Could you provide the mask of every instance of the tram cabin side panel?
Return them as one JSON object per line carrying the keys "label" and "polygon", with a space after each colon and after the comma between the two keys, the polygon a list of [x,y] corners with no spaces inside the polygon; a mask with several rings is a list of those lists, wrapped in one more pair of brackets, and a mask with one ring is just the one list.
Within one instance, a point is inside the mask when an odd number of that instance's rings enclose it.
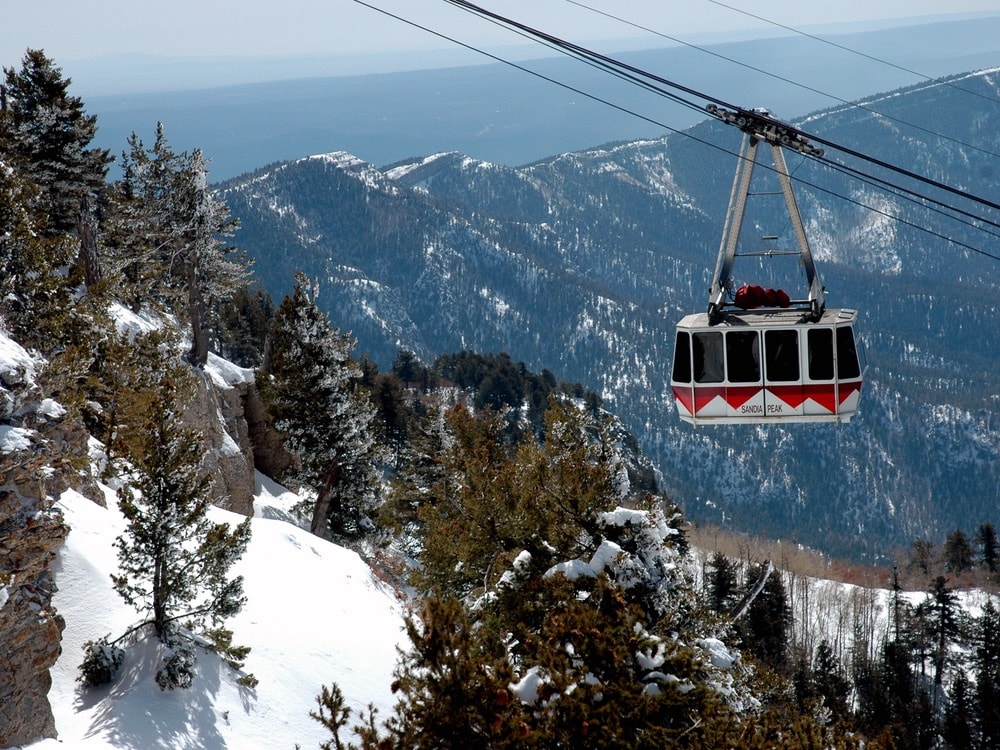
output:
{"label": "tram cabin side panel", "polygon": [[672,388],[679,416],[687,421],[747,422],[848,420],[856,410],[862,377],[853,331],[854,311],[829,311],[819,323],[754,325],[737,318],[734,323],[708,326],[706,316],[689,316],[678,324],[672,378]]}

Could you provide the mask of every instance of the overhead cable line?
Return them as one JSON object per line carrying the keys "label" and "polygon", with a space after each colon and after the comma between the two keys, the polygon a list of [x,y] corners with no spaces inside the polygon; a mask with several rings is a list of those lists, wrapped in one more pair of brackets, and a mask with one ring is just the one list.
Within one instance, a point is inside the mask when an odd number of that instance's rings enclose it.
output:
{"label": "overhead cable line", "polygon": [[[521,30],[535,38],[542,39],[576,57],[586,57],[638,76],[678,90],[727,109],[743,112],[756,117],[753,112],[701,91],[691,88],[562,39],[491,11],[466,0],[444,0],[448,3],[481,17],[497,21],[511,28]],[[999,211],[1000,204],[909,170],[790,126],[768,115],[768,119],[776,126],[784,128],[801,137],[824,145],[880,167]]]}
{"label": "overhead cable line", "polygon": [[[814,158],[826,168],[839,172],[931,211],[995,237],[1000,237],[995,233],[960,218],[957,214],[1000,228],[1000,224],[950,205],[926,197],[883,179],[839,162],[821,158],[824,152],[791,126],[773,119],[764,111],[728,111],[711,104],[705,109],[725,123],[733,125],[752,137],[796,151],[802,156]],[[805,185],[832,194],[836,194],[803,179],[789,175],[793,179]],[[886,212],[869,207],[874,211],[889,216]],[[905,224],[910,223],[897,217],[892,217]],[[929,230],[924,230],[936,236],[941,236]]]}
{"label": "overhead cable line", "polygon": [[[892,220],[903,225],[918,230],[956,246],[993,260],[1000,261],[1000,255],[989,252],[977,247],[943,234],[937,231],[856,199],[798,177],[791,176],[791,178],[815,191],[826,194]],[[938,213],[947,218],[961,223],[995,237],[1000,238],[1000,234],[986,230],[971,223],[952,216],[941,209],[925,205],[919,199],[898,193],[893,189],[893,194],[900,198],[918,205],[927,210]],[[867,184],[872,184],[868,177],[859,174],[854,177]],[[829,167],[833,167],[837,171],[843,171],[836,163],[819,161]],[[874,185],[882,190],[886,190],[885,185]],[[998,226],[992,222],[987,222],[994,226]]]}
{"label": "overhead cable line", "polygon": [[[708,147],[738,158],[738,154],[720,145],[668,125],[654,118],[613,102],[514,62],[382,8],[364,0],[352,0],[356,3],[415,28],[509,66],[523,72],[626,114],[654,125],[672,133],[686,137]],[[831,190],[797,178],[799,182],[817,190],[895,220],[903,224],[920,230],[970,251],[1000,262],[1000,255],[995,255],[976,247],[943,235]],[[663,91],[647,82],[640,85],[654,92],[672,99],[703,114],[705,110],[700,106],[669,92]],[[894,195],[899,195],[899,191],[914,195],[918,202],[928,201],[949,210],[958,210],[951,206],[902,187],[885,183],[891,185]],[[870,177],[830,160],[824,159],[819,162],[838,171],[845,169],[854,172],[854,176]],[[569,54],[557,42],[563,41],[545,34],[554,42],[546,45],[557,49],[564,54]],[[703,98],[710,98],[691,89],[667,82],[670,85]],[[638,69],[633,69],[638,73],[656,80],[664,80]],[[532,36],[530,27],[524,27],[528,30],[523,34],[538,41],[538,37]],[[976,220],[994,223],[975,215]],[[459,4],[454,0],[444,0],[452,4]],[[585,48],[577,47],[581,51],[590,53]],[[605,58],[612,63],[620,64],[610,58]],[[472,4],[462,2],[463,6]],[[954,216],[947,216],[957,221]]]}
{"label": "overhead cable line", "polygon": [[[533,42],[541,44],[557,53],[570,56],[596,69],[601,70],[621,80],[638,86],[658,95],[662,96],[702,114],[704,109],[697,103],[684,98],[647,80],[648,77],[636,75],[619,66],[612,65],[596,57],[582,46],[579,51],[565,47],[563,41],[551,36],[551,41],[528,31],[513,27],[496,18],[479,16],[503,29],[513,32]],[[549,77],[469,45],[463,45],[480,53],[543,79],[587,96],[603,103],[608,103]],[[630,110],[622,110],[634,115]],[[662,123],[655,123],[664,127]],[[622,108],[612,105],[618,109]]]}
{"label": "overhead cable line", "polygon": [[[839,163],[826,161],[821,161],[824,165],[883,191],[887,191],[926,210],[933,212],[996,238],[1000,240],[1000,233],[994,232],[976,224],[977,222],[1000,229],[1000,222],[990,220],[950,205],[934,202],[935,205],[928,205],[927,199],[902,192],[893,184],[881,179]],[[964,220],[948,212],[951,211],[970,220]],[[804,180],[798,180],[806,184]],[[982,253],[991,257],[988,253]]]}
{"label": "overhead cable line", "polygon": [[861,103],[851,101],[734,58],[729,57],[709,48],[692,43],[587,4],[578,0],[563,0],[570,4],[604,17],[722,60],[830,99],[852,108],[860,109],[933,136],[949,141],[966,148],[978,151],[988,156],[1000,159],[1000,155],[988,150],[925,127],[880,111]]}
{"label": "overhead cable line", "polygon": [[[875,56],[849,47],[830,40],[755,14],[717,0],[706,0],[706,1],[729,10],[805,37],[830,46],[882,64],[921,78],[929,82],[934,81],[932,77],[920,72]],[[996,97],[987,96],[979,92],[949,83],[947,85],[956,89],[994,103],[998,102]]]}
{"label": "overhead cable line", "polygon": [[[673,133],[680,135],[684,132],[651,117],[588,92],[465,42],[382,8],[364,0],[352,0],[357,4],[361,5],[389,17],[450,42],[545,81],[644,121]],[[736,155],[727,149],[699,138],[692,136],[694,140],[732,155]],[[677,98],[678,103],[690,106],[701,112],[701,108],[694,104],[685,102]]]}

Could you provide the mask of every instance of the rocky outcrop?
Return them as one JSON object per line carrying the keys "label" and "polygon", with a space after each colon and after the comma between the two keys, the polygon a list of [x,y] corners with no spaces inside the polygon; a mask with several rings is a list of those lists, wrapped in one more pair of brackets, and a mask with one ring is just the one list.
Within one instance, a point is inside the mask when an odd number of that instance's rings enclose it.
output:
{"label": "rocky outcrop", "polygon": [[15,746],[57,734],[47,695],[52,682],[48,672],[61,652],[60,642],[64,623],[52,606],[53,583],[51,566],[68,530],[59,512],[51,507],[51,497],[45,497],[41,478],[22,475],[8,455],[0,464],[4,482],[0,492],[0,707],[0,747]]}
{"label": "rocky outcrop", "polygon": [[52,604],[52,595],[56,590],[52,566],[69,530],[54,501],[70,487],[98,501],[102,496],[91,472],[89,434],[80,418],[71,414],[58,402],[42,396],[43,362],[0,332],[0,748],[17,746],[56,735],[55,723],[47,695],[52,682],[48,672],[61,653],[61,636],[65,623]]}
{"label": "rocky outcrop", "polygon": [[253,516],[253,496],[255,487],[253,450],[250,444],[241,393],[250,386],[247,382],[226,383],[208,373],[195,378],[195,393],[185,412],[185,421],[204,436],[206,444],[203,466],[212,480],[212,495],[214,504],[225,509],[248,516]]}
{"label": "rocky outcrop", "polygon": [[[7,338],[1,340],[16,351],[16,356],[2,360],[0,370],[0,748],[13,747],[56,735],[56,727],[47,695],[51,685],[49,670],[59,657],[64,622],[51,603],[56,587],[51,568],[69,530],[54,502],[70,486],[103,505],[103,496],[90,472],[89,435],[81,420],[68,416],[64,408],[50,399],[42,399],[35,379],[37,362]],[[272,426],[254,384],[253,373],[217,359],[197,377],[193,398],[185,413],[186,422],[205,436],[204,466],[211,476],[217,505],[238,513],[252,515],[256,468],[277,476],[290,460]]]}
{"label": "rocky outcrop", "polygon": [[247,421],[250,441],[254,452],[255,468],[272,478],[280,478],[293,462],[293,456],[284,448],[284,436],[274,429],[273,422],[255,385],[252,385],[243,396],[244,415]]}
{"label": "rocky outcrop", "polygon": [[[57,735],[47,694],[51,685],[49,670],[61,652],[60,644],[64,621],[51,604],[54,588],[52,565],[68,531],[61,514],[53,505],[55,495],[51,492],[63,484],[65,472],[58,470],[72,467],[67,441],[86,432],[43,425],[36,429],[26,420],[19,425],[3,424],[0,445],[0,707],[0,747],[10,747]],[[86,455],[86,441],[73,447]],[[49,454],[50,446],[56,451],[54,466]]]}
{"label": "rocky outcrop", "polygon": [[272,477],[278,477],[291,461],[290,455],[284,450],[281,436],[273,429],[255,384],[252,371],[239,368],[212,355],[204,373],[196,379],[195,394],[185,413],[187,423],[202,433],[207,444],[203,464],[213,480],[213,497],[217,506],[248,516],[253,515],[253,498],[255,487],[255,468]]}

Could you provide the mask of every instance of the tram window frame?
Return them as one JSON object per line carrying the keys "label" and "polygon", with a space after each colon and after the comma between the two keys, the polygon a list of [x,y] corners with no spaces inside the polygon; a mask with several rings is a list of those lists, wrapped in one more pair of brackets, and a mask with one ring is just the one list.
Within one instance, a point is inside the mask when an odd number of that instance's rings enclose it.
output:
{"label": "tram window frame", "polygon": [[834,379],[834,354],[833,345],[834,341],[833,330],[829,328],[817,328],[807,330],[808,364],[808,375],[810,380],[816,381],[820,380],[827,381]]}
{"label": "tram window frame", "polygon": [[836,328],[837,346],[837,373],[838,379],[855,379],[861,377],[860,363],[853,328],[849,326],[840,326]]}
{"label": "tram window frame", "polygon": [[[765,346],[765,365],[766,381],[771,382],[801,382],[800,374],[801,370],[799,354],[799,338],[797,329],[764,330]],[[790,344],[794,351],[789,351]]]}
{"label": "tram window frame", "polygon": [[758,331],[729,331],[725,333],[726,355],[726,369],[728,381],[732,383],[761,383],[760,341]]}
{"label": "tram window frame", "polygon": [[723,334],[720,332],[698,331],[693,333],[692,350],[692,358],[695,383],[721,383],[724,379],[725,371]]}
{"label": "tram window frame", "polygon": [[676,336],[675,343],[675,350],[672,374],[672,380],[676,382],[690,383],[692,379],[691,354],[691,350],[690,335],[684,331],[679,331]]}

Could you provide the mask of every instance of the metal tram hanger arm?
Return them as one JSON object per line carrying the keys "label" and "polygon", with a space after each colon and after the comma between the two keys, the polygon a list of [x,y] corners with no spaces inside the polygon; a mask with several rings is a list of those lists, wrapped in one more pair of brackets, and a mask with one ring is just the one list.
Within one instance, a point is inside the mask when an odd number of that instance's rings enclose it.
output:
{"label": "metal tram hanger arm", "polygon": [[792,188],[791,180],[781,148],[789,148],[810,156],[820,157],[824,151],[815,147],[801,134],[773,117],[765,110],[743,110],[729,111],[711,104],[706,108],[711,114],[743,131],[744,137],[732,189],[715,271],[709,294],[708,315],[710,321],[717,322],[724,309],[726,293],[732,285],[732,269],[750,187],[753,169],[756,163],[759,142],[763,140],[769,145],[776,172],[779,178],[786,205],[796,236],[800,258],[806,273],[810,317],[817,321],[825,308],[825,292],[814,263],[802,220]]}

